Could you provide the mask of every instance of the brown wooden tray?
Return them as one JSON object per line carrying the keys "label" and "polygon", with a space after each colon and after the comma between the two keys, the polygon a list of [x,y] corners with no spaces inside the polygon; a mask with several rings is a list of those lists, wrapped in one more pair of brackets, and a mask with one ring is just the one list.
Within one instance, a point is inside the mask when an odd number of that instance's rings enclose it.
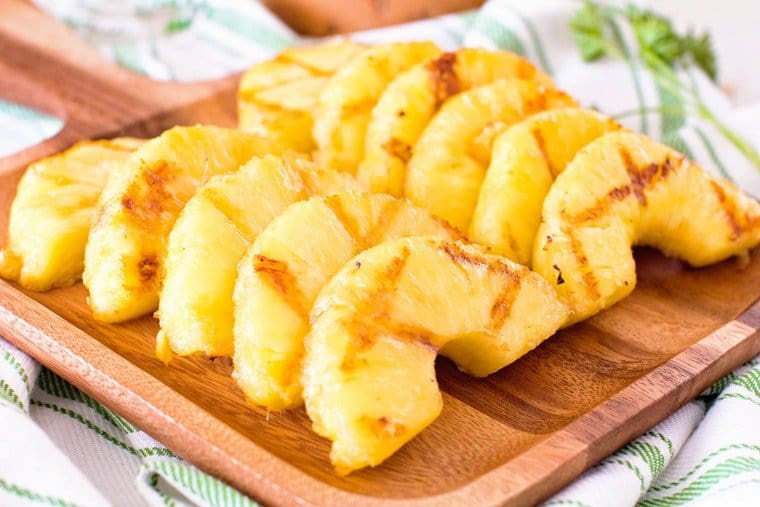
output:
{"label": "brown wooden tray", "polygon": [[263,0],[264,4],[284,21],[300,34],[312,36],[324,36],[414,21],[422,19],[475,8],[481,5],[485,0],[351,0],[351,8],[346,8],[346,0]]}
{"label": "brown wooden tray", "polygon": [[[157,323],[148,317],[120,325],[105,325],[92,320],[81,284],[41,295],[0,281],[0,333],[47,366],[159,440],[181,456],[259,500],[273,504],[370,505],[401,505],[413,500],[420,505],[525,505],[546,498],[591,466],[677,409],[723,374],[760,352],[760,251],[756,250],[745,265],[733,260],[702,270],[692,270],[651,250],[637,251],[639,285],[630,298],[587,322],[561,332],[515,364],[481,381],[465,376],[444,359],[436,366],[446,405],[440,419],[380,467],[339,478],[328,463],[328,443],[311,432],[304,410],[271,414],[248,408],[231,379],[229,363],[198,358],[179,358],[166,367],[152,356]],[[17,182],[27,163],[60,150],[81,138],[123,135],[152,136],[173,125],[201,122],[234,126],[234,93],[237,77],[188,86],[153,82],[107,63],[59,24],[19,0],[0,1],[0,95],[57,114],[67,120],[64,129],[54,138],[0,161],[0,244],[4,244],[9,208]]]}

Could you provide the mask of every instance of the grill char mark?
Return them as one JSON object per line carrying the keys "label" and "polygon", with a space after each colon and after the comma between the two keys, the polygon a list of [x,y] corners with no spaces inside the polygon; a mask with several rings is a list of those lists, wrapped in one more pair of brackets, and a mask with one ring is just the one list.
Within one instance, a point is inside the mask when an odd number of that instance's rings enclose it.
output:
{"label": "grill char mark", "polygon": [[[177,214],[183,205],[170,189],[170,184],[175,180],[178,169],[164,160],[159,160],[151,167],[144,170],[141,178],[131,182],[120,202],[121,207],[126,217],[143,231],[167,232],[172,225],[161,218],[166,213]],[[147,245],[147,249],[140,254],[135,266],[140,283],[140,290],[149,290],[160,281],[163,264],[161,257],[155,252],[153,245]],[[102,219],[102,214],[95,218],[98,222]]]}
{"label": "grill char mark", "polygon": [[[446,343],[456,337],[437,335],[419,326],[391,322],[389,308],[389,296],[395,293],[397,283],[410,252],[406,250],[390,264],[383,277],[383,282],[379,288],[365,299],[366,310],[360,313],[365,317],[351,323],[351,327],[357,331],[354,350],[346,355],[341,367],[345,371],[357,367],[361,362],[356,356],[359,351],[371,347],[379,335],[390,335],[399,340],[420,345],[436,353]],[[519,293],[521,280],[526,270],[513,268],[501,262],[490,262],[485,258],[469,254],[454,244],[444,244],[440,250],[455,262],[475,265],[509,278],[510,283],[496,298],[491,309],[491,320],[487,328],[494,330],[500,329],[509,317],[514,301]]]}
{"label": "grill char mark", "polygon": [[296,313],[304,318],[308,318],[308,307],[305,303],[305,298],[299,289],[297,281],[295,277],[289,269],[287,263],[261,255],[256,255],[253,260],[253,266],[255,273],[259,276],[271,287],[277,291],[288,304]]}
{"label": "grill char mark", "polygon": [[431,85],[435,99],[437,107],[449,97],[460,92],[461,88],[455,67],[457,57],[456,53],[449,52],[441,55],[428,63],[427,67]]}
{"label": "grill char mark", "polygon": [[491,308],[490,317],[489,328],[494,331],[500,330],[510,315],[514,303],[520,291],[520,286],[517,284],[508,284],[497,297]]}
{"label": "grill char mark", "polygon": [[642,169],[636,166],[631,157],[629,152],[621,147],[619,150],[619,154],[625,166],[625,168],[630,180],[630,187],[631,191],[642,205],[646,206],[648,203],[645,191],[659,182],[664,180],[677,168],[673,165],[669,156],[666,157],[664,161],[659,162],[655,161],[647,165]]}
{"label": "grill char mark", "polygon": [[360,351],[371,348],[379,335],[393,333],[389,325],[388,308],[389,304],[388,295],[394,291],[397,281],[403,271],[410,253],[406,247],[398,257],[394,258],[387,268],[382,278],[382,282],[378,288],[370,294],[366,294],[363,302],[366,310],[360,313],[363,317],[347,324],[354,331],[353,335],[356,339],[349,347],[340,366],[341,370],[348,372],[362,365],[365,361],[358,357]]}
{"label": "grill char mark", "polygon": [[531,134],[547,167],[551,171],[552,176],[556,176],[557,172],[556,168],[552,165],[549,158],[547,154],[547,145],[540,128],[536,127],[531,130]]}
{"label": "grill char mark", "polygon": [[340,195],[332,195],[326,197],[324,200],[324,204],[328,207],[336,218],[343,226],[352,239],[361,245],[363,238],[361,233],[361,229],[355,218],[354,213],[350,210],[346,210]]}
{"label": "grill char mark", "polygon": [[598,299],[600,295],[598,288],[598,282],[593,272],[587,270],[589,263],[582,244],[572,233],[568,231],[567,235],[570,241],[572,252],[579,266],[584,271],[583,279],[584,285],[592,299]]}
{"label": "grill char mark", "polygon": [[649,205],[646,193],[650,188],[666,179],[673,173],[678,170],[683,162],[682,157],[673,162],[669,156],[662,161],[658,161],[647,164],[641,169],[634,163],[629,152],[622,147],[617,151],[629,177],[629,183],[614,188],[590,207],[572,217],[571,221],[576,224],[591,221],[601,216],[608,211],[611,203],[617,201],[621,201],[633,194],[641,206]]}
{"label": "grill char mark", "polygon": [[754,221],[747,213],[743,214],[739,211],[735,201],[729,197],[719,183],[710,180],[710,185],[718,200],[723,211],[727,223],[731,231],[729,238],[732,242],[739,239],[745,231],[749,230],[760,222],[760,217],[755,217]]}
{"label": "grill char mark", "polygon": [[390,155],[400,160],[406,164],[412,158],[413,152],[413,147],[401,140],[395,137],[393,137],[381,146],[384,151]]}

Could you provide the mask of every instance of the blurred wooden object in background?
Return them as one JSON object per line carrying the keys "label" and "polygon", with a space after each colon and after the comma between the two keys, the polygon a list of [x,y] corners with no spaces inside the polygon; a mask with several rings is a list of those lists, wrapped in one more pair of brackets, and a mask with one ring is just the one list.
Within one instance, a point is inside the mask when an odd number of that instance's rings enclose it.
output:
{"label": "blurred wooden object in background", "polygon": [[262,2],[298,33],[311,36],[323,36],[396,24],[476,8],[483,4],[484,0],[312,0],[265,0]]}

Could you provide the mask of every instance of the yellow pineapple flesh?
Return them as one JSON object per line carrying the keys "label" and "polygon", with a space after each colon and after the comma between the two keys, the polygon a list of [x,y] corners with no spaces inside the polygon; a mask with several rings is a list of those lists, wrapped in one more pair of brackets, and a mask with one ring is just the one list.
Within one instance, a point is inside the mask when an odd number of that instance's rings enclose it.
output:
{"label": "yellow pineapple flesh", "polygon": [[386,87],[397,75],[418,63],[440,53],[435,44],[428,42],[409,42],[378,45],[365,50],[339,70],[335,74],[320,94],[316,108],[313,135],[318,147],[316,159],[321,166],[355,174],[358,165],[363,156],[364,138],[372,109]]}
{"label": "yellow pineapple flesh", "polygon": [[490,163],[481,186],[469,230],[469,238],[473,241],[489,247],[492,253],[502,255],[522,264],[530,265],[534,238],[540,222],[543,200],[555,178],[570,162],[578,150],[602,135],[621,128],[614,120],[591,110],[576,108],[565,108],[547,111],[535,114],[509,128],[494,140]]}
{"label": "yellow pineapple flesh", "polygon": [[760,204],[742,193],[727,181],[715,179],[677,152],[640,134],[621,131],[604,135],[583,148],[555,181],[544,200],[541,224],[536,235],[533,254],[533,268],[553,283],[559,295],[574,312],[568,324],[590,317],[628,295],[636,286],[636,274],[631,245],[647,245],[661,249],[665,254],[682,259],[694,266],[704,266],[747,251],[760,243]]}
{"label": "yellow pineapple flesh", "polygon": [[214,177],[190,199],[180,214],[169,236],[164,269],[165,273],[158,311],[161,329],[157,337],[156,355],[167,363],[173,352],[183,356],[199,352],[210,356],[231,356],[233,349],[233,290],[237,272],[237,264],[257,235],[290,204],[316,194],[328,194],[350,189],[359,189],[358,183],[349,175],[335,171],[321,170],[313,163],[301,157],[287,155],[282,158],[271,156],[253,158],[235,173]]}
{"label": "yellow pineapple flesh", "polygon": [[176,218],[184,205],[200,187],[214,175],[232,172],[254,156],[282,150],[276,145],[260,137],[235,130],[198,126],[172,128],[156,138],[145,143],[125,161],[118,174],[107,183],[93,221],[85,251],[84,283],[89,291],[88,302],[96,319],[109,322],[121,322],[156,310],[162,280],[166,241]]}
{"label": "yellow pineapple flesh", "polygon": [[16,281],[29,290],[42,291],[71,285],[81,278],[84,261],[84,252],[92,216],[109,175],[117,171],[121,162],[143,143],[141,139],[119,138],[114,140],[84,141],[59,154],[49,157],[30,165],[19,183],[16,196],[11,206],[8,233],[8,243],[0,254],[0,277]]}
{"label": "yellow pineapple flesh", "polygon": [[312,137],[313,113],[320,93],[333,74],[363,50],[364,46],[344,39],[317,45],[291,48],[285,50],[272,60],[254,65],[242,76],[238,92],[238,122],[241,129],[275,141],[296,151],[307,153],[313,151],[316,146]]}
{"label": "yellow pineapple flesh", "polygon": [[526,60],[512,53],[504,51],[490,51],[472,48],[463,48],[454,52],[446,53],[419,64],[401,75],[388,85],[372,112],[365,138],[364,156],[356,175],[373,192],[387,193],[397,196],[402,196],[407,164],[413,154],[416,143],[424,129],[444,102],[453,95],[504,78],[532,79],[547,87],[553,87],[552,80]]}
{"label": "yellow pineapple flesh", "polygon": [[453,229],[424,210],[387,195],[349,192],[325,197],[317,197],[291,206],[262,232],[240,262],[235,290],[234,346],[235,378],[251,403],[275,410],[297,406],[302,402],[300,378],[303,339],[308,330],[308,316],[311,305],[321,289],[338,269],[357,253],[386,239],[416,235],[434,235],[446,239],[455,239],[459,237]]}
{"label": "yellow pineapple flesh", "polygon": [[[490,140],[500,127],[510,125],[533,113],[547,109],[571,106],[575,104],[569,96],[553,88],[548,88],[533,80],[507,78],[462,93],[448,100],[425,129],[414,148],[414,153],[408,164],[404,193],[414,203],[427,208],[464,232],[468,229],[487,167],[490,161]],[[483,132],[490,135],[483,139]]]}
{"label": "yellow pineapple flesh", "polygon": [[345,264],[320,293],[311,312],[312,327],[306,338],[303,381],[306,407],[316,432],[332,441],[331,460],[340,475],[364,467],[378,465],[432,422],[442,410],[442,398],[436,381],[434,365],[436,354],[440,353],[472,368],[474,374],[485,375],[507,365],[536,346],[556,331],[567,315],[567,309],[558,299],[550,284],[525,267],[496,256],[484,254],[480,248],[462,243],[451,243],[431,238],[417,237],[386,242],[363,252]]}

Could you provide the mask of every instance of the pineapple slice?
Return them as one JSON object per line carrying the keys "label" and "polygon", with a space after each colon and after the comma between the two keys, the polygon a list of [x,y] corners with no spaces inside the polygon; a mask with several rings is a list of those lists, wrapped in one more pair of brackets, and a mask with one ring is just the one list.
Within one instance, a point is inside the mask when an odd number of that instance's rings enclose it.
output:
{"label": "pineapple slice", "polygon": [[453,95],[491,82],[497,79],[510,77],[535,80],[547,87],[553,87],[551,79],[537,69],[528,61],[514,54],[503,51],[488,51],[481,49],[464,48],[452,53],[446,53],[414,67],[397,78],[386,88],[372,112],[365,139],[364,157],[357,172],[358,179],[365,183],[372,192],[387,193],[397,196],[402,196],[407,163],[423,130],[446,99]]}
{"label": "pineapple slice", "polygon": [[120,138],[115,140],[87,141],[78,143],[66,151],[30,165],[19,183],[17,194],[11,206],[7,246],[0,254],[0,277],[17,281],[28,290],[42,291],[72,285],[81,277],[84,260],[84,251],[91,220],[99,197],[109,176],[119,163],[142,144],[142,139]]}
{"label": "pineapple slice", "polygon": [[429,42],[407,42],[380,45],[367,49],[337,72],[320,94],[315,112],[313,135],[319,149],[315,158],[321,166],[347,172],[354,174],[363,155],[365,133],[372,109],[385,88],[397,75],[418,63],[441,53],[436,45]]}
{"label": "pineapple slice", "polygon": [[183,355],[200,352],[210,356],[231,356],[233,347],[233,291],[238,262],[260,231],[290,204],[314,194],[325,194],[360,188],[351,175],[328,170],[318,170],[316,165],[303,158],[286,155],[282,158],[271,156],[253,159],[234,174],[215,176],[191,198],[181,212],[169,236],[164,270],[165,274],[158,312],[161,328],[157,338],[156,353],[165,363],[171,359],[171,351]]}
{"label": "pineapple slice", "polygon": [[381,194],[373,195],[349,192],[326,197],[317,197],[291,206],[262,232],[239,264],[235,292],[234,345],[235,378],[251,403],[276,410],[297,406],[301,403],[300,365],[303,352],[303,339],[308,330],[308,313],[320,290],[340,267],[358,252],[387,239],[421,234],[434,235],[446,239],[457,239],[459,234],[423,209],[416,208],[405,201]]}
{"label": "pineapple slice", "polygon": [[434,361],[437,353],[450,357],[476,375],[487,375],[509,364],[535,347],[558,329],[568,313],[549,283],[525,267],[503,258],[482,253],[479,247],[422,237],[387,242],[362,253],[348,262],[320,293],[311,313],[312,328],[305,340],[306,349],[303,378],[306,407],[316,432],[333,441],[330,458],[340,475],[363,467],[378,465],[432,422],[442,410],[442,399],[435,377]]}
{"label": "pineapple slice", "polygon": [[89,290],[88,300],[96,319],[111,322],[119,322],[156,310],[161,283],[166,239],[182,207],[201,185],[214,175],[234,171],[255,155],[281,151],[276,145],[257,136],[235,130],[199,126],[195,127],[175,127],[143,145],[125,161],[122,170],[107,183],[93,221],[85,251],[84,283]]}
{"label": "pineapple slice", "polygon": [[238,120],[240,128],[301,152],[312,152],[316,147],[312,135],[313,122],[312,113],[316,105],[318,96],[333,74],[363,50],[365,46],[343,39],[317,45],[286,49],[274,59],[254,65],[242,77],[238,92]]}
{"label": "pineapple slice", "polygon": [[547,88],[533,80],[506,78],[462,93],[450,99],[430,122],[415,145],[414,154],[409,161],[406,175],[405,194],[413,203],[427,208],[463,231],[467,232],[478,197],[481,184],[490,160],[490,142],[495,134],[505,126],[517,122],[526,116],[541,110],[574,105],[574,101],[565,94],[553,88]]}
{"label": "pineapple slice", "polygon": [[492,253],[505,256],[521,264],[530,265],[533,248],[533,241],[539,225],[543,200],[557,174],[562,171],[582,147],[604,134],[621,128],[615,121],[592,110],[576,108],[564,108],[536,114],[508,129],[494,140],[490,164],[485,174],[469,230],[470,240],[489,246]]}
{"label": "pineapple slice", "polygon": [[555,181],[544,200],[541,224],[536,235],[533,257],[534,269],[554,284],[560,297],[571,307],[573,314],[568,324],[585,319],[620,300],[632,291],[636,283],[636,272],[631,246],[637,244],[653,246],[696,267],[707,265],[747,251],[760,243],[760,204],[742,193],[727,181],[715,179],[671,149],[639,134],[621,131],[606,134],[583,148]]}

